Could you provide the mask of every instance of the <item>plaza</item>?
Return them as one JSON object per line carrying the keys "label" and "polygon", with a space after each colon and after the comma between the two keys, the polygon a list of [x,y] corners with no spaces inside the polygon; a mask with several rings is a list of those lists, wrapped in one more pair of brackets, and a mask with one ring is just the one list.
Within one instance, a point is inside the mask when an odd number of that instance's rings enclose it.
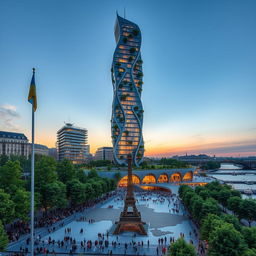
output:
{"label": "plaza", "polygon": [[[50,229],[44,228],[36,230],[36,236],[35,249],[41,248],[50,252],[61,253],[72,253],[105,254],[110,254],[111,250],[113,255],[117,254],[138,255],[157,255],[157,250],[159,255],[162,255],[163,248],[167,248],[171,241],[175,240],[181,236],[184,236],[185,240],[194,244],[197,248],[198,240],[197,229],[189,219],[185,209],[176,194],[161,192],[144,191],[135,193],[138,208],[141,213],[142,219],[146,222],[147,228],[147,236],[141,236],[132,232],[125,232],[117,236],[111,233],[114,224],[119,218],[120,213],[123,209],[124,189],[119,189],[118,193],[105,201],[85,210],[76,213],[68,218],[56,223]],[[7,251],[17,251],[29,249],[29,242],[25,236],[18,241],[10,244]]]}

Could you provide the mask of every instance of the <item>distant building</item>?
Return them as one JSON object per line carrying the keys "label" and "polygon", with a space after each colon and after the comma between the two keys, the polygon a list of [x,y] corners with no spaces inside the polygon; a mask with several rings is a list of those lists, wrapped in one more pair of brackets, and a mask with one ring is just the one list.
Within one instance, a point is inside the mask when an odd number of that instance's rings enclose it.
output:
{"label": "distant building", "polygon": [[27,159],[30,153],[30,145],[26,136],[22,133],[18,133],[10,132],[0,131],[0,155],[4,155],[8,156],[12,155],[25,156]]}
{"label": "distant building", "polygon": [[[35,144],[34,147],[35,154],[43,155],[47,155],[48,157],[49,153],[49,148],[47,146],[39,144]],[[30,154],[32,149],[32,144],[30,144]]]}
{"label": "distant building", "polygon": [[102,148],[98,148],[95,154],[95,155],[94,159],[97,160],[106,160],[113,161],[113,147],[100,147]]}
{"label": "distant building", "polygon": [[55,148],[49,148],[49,156],[50,156],[57,160],[57,149]]}
{"label": "distant building", "polygon": [[66,123],[57,133],[57,144],[58,160],[67,159],[68,159],[74,163],[77,164],[85,162],[85,155],[88,149],[87,143],[88,133],[87,129],[77,127],[70,123]]}

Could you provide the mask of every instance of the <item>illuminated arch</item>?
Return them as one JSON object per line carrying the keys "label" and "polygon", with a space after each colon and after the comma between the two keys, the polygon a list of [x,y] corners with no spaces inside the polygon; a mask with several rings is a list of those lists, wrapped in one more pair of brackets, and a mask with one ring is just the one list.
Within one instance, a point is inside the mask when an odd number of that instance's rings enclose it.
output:
{"label": "illuminated arch", "polygon": [[[128,180],[128,176],[127,175],[125,176],[119,181],[118,186],[119,187],[127,187]],[[133,184],[140,184],[140,178],[136,175],[133,174],[132,176],[132,180]]]}
{"label": "illuminated arch", "polygon": [[182,180],[185,181],[191,181],[193,178],[193,173],[194,172],[190,171],[188,172],[184,175]]}
{"label": "illuminated arch", "polygon": [[145,184],[156,183],[156,178],[153,174],[149,174],[145,176],[144,177],[142,180],[142,184]]}
{"label": "illuminated arch", "polygon": [[181,182],[181,174],[177,172],[178,173],[173,173],[170,178],[170,182]]}
{"label": "illuminated arch", "polygon": [[164,174],[161,174],[158,178],[157,182],[160,183],[167,183],[168,181],[168,175],[166,173],[162,173]]}

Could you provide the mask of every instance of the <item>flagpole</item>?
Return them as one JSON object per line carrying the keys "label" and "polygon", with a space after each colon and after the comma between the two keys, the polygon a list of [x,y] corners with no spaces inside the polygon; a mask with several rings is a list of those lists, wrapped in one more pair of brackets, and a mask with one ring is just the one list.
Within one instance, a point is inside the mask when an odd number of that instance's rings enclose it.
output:
{"label": "flagpole", "polygon": [[33,100],[32,109],[32,145],[31,162],[31,255],[34,256],[34,102]]}

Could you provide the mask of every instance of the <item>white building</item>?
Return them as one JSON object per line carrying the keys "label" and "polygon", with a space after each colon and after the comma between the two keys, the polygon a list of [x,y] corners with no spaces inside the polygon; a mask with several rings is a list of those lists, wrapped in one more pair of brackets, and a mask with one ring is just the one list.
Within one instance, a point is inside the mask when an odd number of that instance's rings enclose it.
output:
{"label": "white building", "polygon": [[25,156],[27,159],[30,153],[30,149],[31,147],[26,136],[25,135],[21,133],[17,133],[11,132],[0,131],[0,155],[4,155],[8,156],[12,155]]}

